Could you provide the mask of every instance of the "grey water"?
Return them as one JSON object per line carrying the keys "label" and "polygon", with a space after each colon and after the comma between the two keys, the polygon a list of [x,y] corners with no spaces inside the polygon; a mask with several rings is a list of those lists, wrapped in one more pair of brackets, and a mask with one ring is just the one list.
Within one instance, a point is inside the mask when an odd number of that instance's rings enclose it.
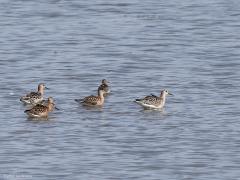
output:
{"label": "grey water", "polygon": [[[21,0],[1,0],[0,5],[0,127],[0,179],[80,179],[97,180],[101,179],[176,180],[207,180],[211,179],[226,180],[240,179],[240,37],[240,1],[209,0],[195,1],[189,0],[179,1],[149,0],[145,1],[135,0],[112,1],[108,0],[81,1],[77,0],[41,0],[37,1]],[[18,99],[30,91],[35,91],[39,82],[43,82],[51,89],[45,91],[45,97],[53,96],[59,109],[51,113],[47,120],[33,120],[28,118],[24,112],[26,108]],[[111,93],[106,99],[103,108],[84,108],[73,100],[96,93],[97,88],[103,78],[111,82]],[[168,89],[174,96],[168,97],[164,111],[145,111],[138,105],[133,102],[135,98],[143,97],[151,93],[158,95],[162,89]]]}

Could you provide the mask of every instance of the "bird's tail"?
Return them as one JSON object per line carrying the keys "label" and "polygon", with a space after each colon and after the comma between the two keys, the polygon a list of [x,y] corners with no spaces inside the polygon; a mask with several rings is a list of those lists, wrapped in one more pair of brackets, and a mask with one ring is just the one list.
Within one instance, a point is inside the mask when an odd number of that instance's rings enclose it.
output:
{"label": "bird's tail", "polygon": [[24,113],[27,113],[31,110],[25,110]]}
{"label": "bird's tail", "polygon": [[75,99],[76,102],[81,103],[83,102],[83,99]]}
{"label": "bird's tail", "polygon": [[28,97],[24,96],[20,98],[20,101],[24,102],[29,99]]}

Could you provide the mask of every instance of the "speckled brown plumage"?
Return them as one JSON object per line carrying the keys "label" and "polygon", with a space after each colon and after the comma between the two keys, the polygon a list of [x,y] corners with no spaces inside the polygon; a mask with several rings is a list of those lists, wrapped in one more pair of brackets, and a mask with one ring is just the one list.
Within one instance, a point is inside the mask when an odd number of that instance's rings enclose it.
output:
{"label": "speckled brown plumage", "polygon": [[93,96],[93,95],[85,97],[86,98],[80,99],[75,99],[75,101],[79,102],[84,105],[89,106],[100,106],[104,104],[104,93],[106,93],[102,90],[99,90],[98,92],[98,96]]}
{"label": "speckled brown plumage", "polygon": [[37,105],[30,109],[25,111],[25,113],[26,113],[31,117],[47,117],[49,112],[53,111],[54,105],[53,100],[54,99],[50,97],[49,99],[48,97],[48,102],[46,106],[41,104],[37,104]]}

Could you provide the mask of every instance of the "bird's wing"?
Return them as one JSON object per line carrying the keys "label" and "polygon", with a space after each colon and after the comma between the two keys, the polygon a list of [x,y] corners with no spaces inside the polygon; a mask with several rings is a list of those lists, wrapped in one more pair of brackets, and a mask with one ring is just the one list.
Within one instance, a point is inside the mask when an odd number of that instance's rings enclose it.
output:
{"label": "bird's wing", "polygon": [[33,98],[41,96],[42,95],[38,92],[32,92],[28,94],[27,93],[26,97]]}
{"label": "bird's wing", "polygon": [[33,108],[29,110],[30,113],[35,114],[41,113],[46,111],[47,109],[47,107],[43,105],[37,104],[39,105],[34,106]]}
{"label": "bird's wing", "polygon": [[153,94],[149,94],[154,97],[159,97]]}
{"label": "bird's wing", "polygon": [[156,103],[158,101],[158,97],[156,96],[146,96],[143,100],[144,104],[151,104],[149,105]]}
{"label": "bird's wing", "polygon": [[97,105],[98,97],[92,95],[92,96],[85,97],[83,100],[83,104],[84,103],[86,104]]}

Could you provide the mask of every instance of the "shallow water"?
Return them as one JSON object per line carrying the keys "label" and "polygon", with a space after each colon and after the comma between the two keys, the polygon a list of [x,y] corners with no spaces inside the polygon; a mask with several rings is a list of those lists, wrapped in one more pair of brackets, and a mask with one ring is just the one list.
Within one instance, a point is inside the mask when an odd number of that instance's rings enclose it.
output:
{"label": "shallow water", "polygon": [[[238,179],[240,175],[240,129],[239,116],[240,97],[239,92],[240,70],[240,23],[239,2],[235,0],[228,1],[218,0],[206,0],[195,2],[188,0],[182,2],[150,0],[145,2],[136,0],[116,2],[99,0],[89,2],[56,0],[41,0],[37,2],[18,0],[13,1],[5,0],[0,5],[0,23],[1,27],[0,40],[0,73],[1,77],[0,102],[0,179],[123,179],[156,180],[161,179],[176,180],[185,179],[206,180],[213,179],[224,180]],[[48,120],[29,120],[24,112],[26,108],[19,101],[19,96],[36,89],[38,82],[44,82],[49,88],[44,96],[53,96],[60,110],[51,114]],[[85,108],[77,104],[74,99],[79,98],[96,93],[97,86],[104,77],[111,82],[111,95],[107,97],[104,107],[99,109]],[[168,98],[164,111],[143,111],[133,100],[151,93],[158,94],[164,87],[176,95]]]}

